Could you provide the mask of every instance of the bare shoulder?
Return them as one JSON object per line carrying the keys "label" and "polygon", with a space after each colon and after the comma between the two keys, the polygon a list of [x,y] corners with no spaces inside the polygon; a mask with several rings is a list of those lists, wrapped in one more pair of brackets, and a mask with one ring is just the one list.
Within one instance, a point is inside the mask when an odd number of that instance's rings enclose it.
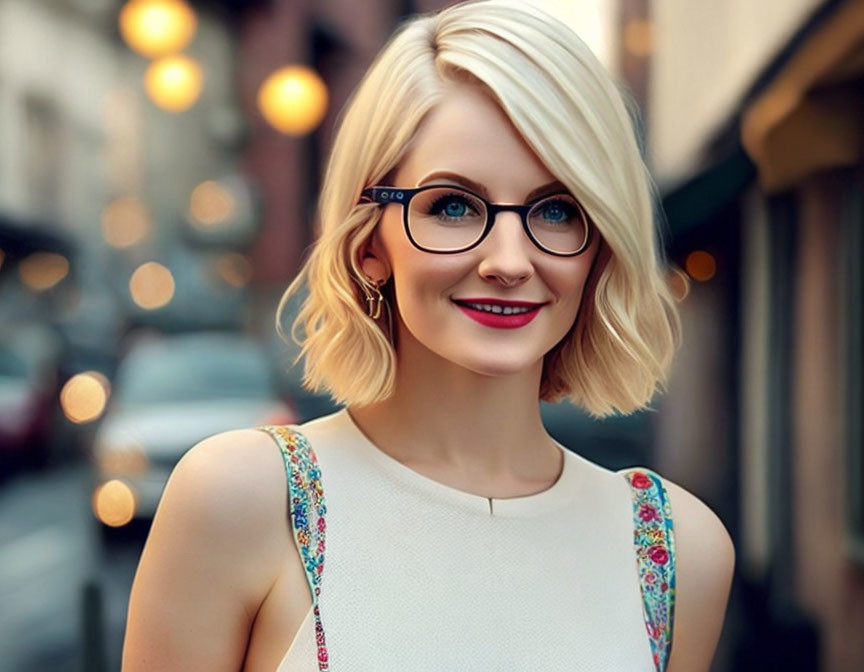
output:
{"label": "bare shoulder", "polygon": [[672,637],[672,647],[667,672],[709,672],[722,630],[730,591],[736,556],[733,542],[725,525],[713,510],[699,498],[674,482],[661,476],[667,492],[672,514],[676,551],[676,581],[675,612]]}
{"label": "bare shoulder", "polygon": [[138,567],[131,592],[123,654],[123,672],[149,669],[172,670],[190,669],[241,670],[252,623],[277,574],[286,543],[291,543],[286,514],[286,479],[281,456],[273,440],[263,431],[249,429],[226,432],[212,436],[191,447],[174,468],[159,503]]}
{"label": "bare shoulder", "polygon": [[286,476],[280,452],[273,440],[265,432],[253,429],[242,429],[220,433],[204,439],[187,451],[175,467],[169,479],[153,524],[163,510],[175,505],[173,513],[179,513],[176,500],[181,499],[186,513],[205,525],[217,527],[229,541],[249,541],[272,532],[271,523],[284,528],[286,499]]}

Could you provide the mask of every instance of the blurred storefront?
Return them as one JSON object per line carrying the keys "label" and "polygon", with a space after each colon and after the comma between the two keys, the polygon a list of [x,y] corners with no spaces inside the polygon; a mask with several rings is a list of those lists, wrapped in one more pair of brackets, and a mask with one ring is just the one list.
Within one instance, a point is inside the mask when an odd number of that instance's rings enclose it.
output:
{"label": "blurred storefront", "polygon": [[[567,405],[544,405],[544,421],[559,440],[611,469],[644,463],[697,494],[718,513],[736,540],[738,563],[729,615],[714,669],[846,672],[864,669],[864,435],[862,428],[864,313],[864,0],[725,0],[721,3],[668,0],[536,0],[571,23],[611,71],[621,75],[644,114],[636,120],[665,201],[661,235],[669,257],[693,282],[681,305],[685,341],[657,411],[595,423]],[[156,59],[133,52],[117,24],[122,0],[0,0],[0,325],[32,345],[34,369],[47,371],[35,392],[50,394],[53,413],[32,424],[66,436],[84,430],[59,412],[59,386],[74,374],[93,369],[111,377],[127,331],[141,324],[167,333],[205,328],[255,332],[274,348],[273,309],[313,241],[317,192],[336,121],[358,80],[402,16],[453,4],[448,0],[189,0],[196,26],[184,54],[200,65],[203,84],[192,99],[154,102],[144,82]],[[261,83],[285,65],[305,66],[326,83],[326,115],[306,133],[280,133],[261,111]],[[310,396],[300,387],[301,363],[280,383],[305,419],[334,410],[329,398]],[[30,336],[34,324],[62,335],[63,346]]]}
{"label": "blurred storefront", "polygon": [[691,295],[682,303],[686,340],[661,417],[656,446],[659,468],[665,475],[701,493],[729,525],[739,553],[730,614],[718,654],[730,670],[864,670],[864,438],[862,434],[862,317],[864,235],[864,3],[859,0],[693,3],[640,2],[654,38],[646,66],[650,155],[663,191],[672,259],[694,277]]}

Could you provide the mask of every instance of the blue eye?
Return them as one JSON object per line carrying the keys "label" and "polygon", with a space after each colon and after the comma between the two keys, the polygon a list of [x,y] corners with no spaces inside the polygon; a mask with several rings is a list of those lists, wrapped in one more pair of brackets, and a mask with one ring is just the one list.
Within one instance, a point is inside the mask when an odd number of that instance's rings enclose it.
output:
{"label": "blue eye", "polygon": [[545,205],[542,209],[544,216],[548,219],[554,221],[561,221],[573,216],[572,209],[566,208],[563,202],[559,201],[553,201]]}
{"label": "blue eye", "polygon": [[478,214],[470,202],[463,196],[456,194],[448,194],[438,198],[430,205],[428,210],[429,214],[438,214],[452,218],[461,218]]}
{"label": "blue eye", "polygon": [[454,201],[449,201],[443,209],[444,213],[450,216],[457,217],[464,214],[466,209],[466,204]]}
{"label": "blue eye", "polygon": [[529,221],[535,224],[562,225],[573,225],[582,223],[582,216],[579,207],[567,197],[554,197],[545,200],[537,204],[529,215]]}

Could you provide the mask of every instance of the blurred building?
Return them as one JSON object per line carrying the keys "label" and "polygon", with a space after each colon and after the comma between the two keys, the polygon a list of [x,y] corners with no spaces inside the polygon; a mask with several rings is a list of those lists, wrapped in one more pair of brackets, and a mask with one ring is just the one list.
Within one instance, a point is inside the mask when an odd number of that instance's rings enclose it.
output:
{"label": "blurred building", "polygon": [[[306,249],[315,239],[313,225],[321,176],[339,116],[351,92],[397,25],[410,15],[420,12],[432,12],[455,3],[449,0],[335,0],[325,3],[309,0],[299,0],[292,2],[262,2],[245,12],[239,30],[238,62],[241,105],[251,123],[250,141],[246,148],[244,165],[260,185],[264,198],[263,229],[255,247],[255,274],[258,282],[275,290],[283,288],[295,275]],[[276,68],[287,63],[304,63],[314,68],[326,82],[329,95],[327,115],[317,130],[308,136],[294,137],[283,135],[267,124],[258,110],[256,98],[258,89],[265,77]],[[609,67],[615,68],[615,0],[598,0],[575,4],[566,0],[532,0],[535,4],[571,24]]]}
{"label": "blurred building", "polygon": [[[113,0],[3,0],[0,4],[0,140],[5,151],[0,156],[0,216],[17,237],[31,242],[17,245],[2,231],[4,310],[19,319],[58,321],[76,325],[104,323],[101,339],[112,340],[126,318],[138,310],[129,292],[130,277],[137,267],[148,261],[160,261],[178,275],[188,273],[190,282],[177,282],[176,304],[186,301],[186,312],[211,289],[195,281],[207,261],[197,252],[195,232],[189,221],[190,195],[203,181],[236,177],[238,149],[245,136],[245,123],[235,103],[233,27],[219,3],[201,5],[197,13],[197,32],[186,52],[202,64],[204,85],[197,103],[181,113],[166,111],[147,98],[144,80],[151,61],[133,52],[120,37],[117,17],[123,3]],[[68,270],[58,283],[40,287],[22,281],[17,265],[36,249],[56,252],[57,244],[45,245],[46,235],[69,242]],[[127,232],[125,242],[109,235],[108,226]],[[129,238],[132,225],[142,229],[134,240]]]}
{"label": "blurred building", "polygon": [[[658,413],[593,424],[569,407],[544,408],[544,421],[565,445],[585,445],[585,456],[614,468],[645,463],[703,498],[728,525],[738,548],[737,576],[716,670],[864,670],[864,438],[862,434],[862,272],[864,212],[864,3],[860,0],[728,0],[721,3],[662,0],[536,1],[574,26],[612,72],[619,74],[644,112],[637,122],[664,197],[663,237],[670,259],[693,278],[692,292],[681,304],[686,338]],[[57,321],[68,338],[113,351],[128,323],[146,319],[163,330],[220,325],[238,328],[251,313],[255,331],[271,335],[274,301],[295,274],[315,236],[313,211],[336,121],[353,87],[403,16],[452,4],[447,0],[192,0],[198,32],[186,52],[201,64],[205,83],[198,103],[178,114],[150,102],[142,82],[150,61],[130,51],[117,30],[121,0],[0,0],[0,320]],[[292,138],[271,128],[258,109],[258,88],[274,69],[294,63],[309,65],[325,79],[330,100],[326,118],[312,134]],[[171,295],[165,309],[142,309],[129,293],[133,271],[153,261],[171,272]],[[121,221],[144,223],[141,236],[129,244],[106,239],[106,221],[119,212]],[[21,274],[21,264],[38,252],[50,254],[53,283]],[[194,196],[231,205],[214,228],[193,204]],[[299,397],[296,368],[287,386]],[[309,416],[331,410],[309,403]]]}
{"label": "blurred building", "polygon": [[739,554],[732,604],[719,655],[727,670],[864,670],[864,437],[862,433],[862,273],[864,210],[864,3],[857,0],[691,3],[635,1],[623,3],[650,23],[651,49],[624,57],[639,60],[646,90],[651,161],[664,193],[671,258],[697,280],[683,306],[685,341],[663,409],[655,448],[660,472],[703,496],[730,526]]}

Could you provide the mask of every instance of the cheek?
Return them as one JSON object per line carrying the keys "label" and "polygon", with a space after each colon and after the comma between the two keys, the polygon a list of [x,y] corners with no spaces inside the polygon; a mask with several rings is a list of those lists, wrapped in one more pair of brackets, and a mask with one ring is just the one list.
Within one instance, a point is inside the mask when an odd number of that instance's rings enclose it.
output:
{"label": "cheek", "polygon": [[431,310],[449,303],[449,296],[454,294],[454,288],[465,273],[464,269],[448,260],[425,254],[412,248],[412,250],[401,250],[394,264],[394,273],[396,280],[396,290],[400,309],[407,314],[415,314],[420,311],[421,316]]}
{"label": "cheek", "polygon": [[405,234],[399,212],[392,215],[388,212],[382,222],[382,239],[386,248],[396,285],[397,294],[406,307],[408,302],[431,299],[446,300],[460,279],[467,272],[465,260],[456,255],[442,255],[426,253],[414,247]]}
{"label": "cheek", "polygon": [[577,263],[569,268],[563,268],[553,276],[561,289],[559,296],[568,297],[565,301],[574,311],[578,310],[581,303],[586,300],[590,300],[589,291],[593,291],[589,281],[593,269],[595,276],[599,269],[596,265],[599,261],[600,247],[596,238],[591,249],[584,254],[577,257]]}
{"label": "cheek", "polygon": [[566,308],[566,312],[575,312],[582,301],[587,284],[588,266],[580,265],[575,268],[571,267],[550,275],[549,281],[560,300]]}

